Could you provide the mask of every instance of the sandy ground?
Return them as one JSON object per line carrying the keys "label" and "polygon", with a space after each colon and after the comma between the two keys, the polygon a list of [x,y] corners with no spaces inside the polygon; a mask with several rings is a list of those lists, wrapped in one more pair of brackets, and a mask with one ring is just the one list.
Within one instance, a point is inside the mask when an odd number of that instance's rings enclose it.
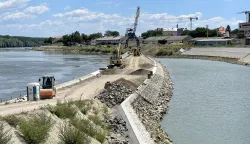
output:
{"label": "sandy ground", "polygon": [[56,104],[58,100],[83,99],[92,99],[103,89],[106,82],[108,81],[112,82],[120,78],[124,78],[133,82],[135,82],[142,78],[142,76],[140,75],[129,75],[129,73],[142,68],[150,70],[152,67],[152,61],[150,60],[146,57],[142,55],[143,56],[137,57],[129,56],[128,58],[124,59],[123,63],[124,63],[126,67],[117,73],[113,75],[103,75],[100,77],[86,83],[80,84],[70,88],[63,90],[58,91],[56,96],[54,99],[38,101],[39,102],[27,102],[17,103],[5,105],[0,106],[0,115],[3,116],[11,114],[17,114],[22,112],[29,111],[36,109],[40,108],[39,107],[47,105],[47,104],[54,105]]}

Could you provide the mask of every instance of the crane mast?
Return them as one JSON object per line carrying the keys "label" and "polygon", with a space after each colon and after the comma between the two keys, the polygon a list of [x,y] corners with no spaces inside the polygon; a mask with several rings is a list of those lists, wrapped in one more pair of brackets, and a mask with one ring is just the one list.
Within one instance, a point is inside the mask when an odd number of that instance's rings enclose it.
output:
{"label": "crane mast", "polygon": [[126,32],[128,37],[126,40],[125,48],[126,47],[128,47],[128,41],[131,39],[135,39],[137,44],[137,47],[139,47],[139,40],[136,35],[135,33],[137,29],[138,21],[138,20],[140,16],[140,7],[138,6],[137,8],[135,20],[133,25],[132,28],[127,28]]}
{"label": "crane mast", "polygon": [[192,21],[194,20],[198,20],[198,17],[189,17],[190,21],[190,30],[192,30]]}

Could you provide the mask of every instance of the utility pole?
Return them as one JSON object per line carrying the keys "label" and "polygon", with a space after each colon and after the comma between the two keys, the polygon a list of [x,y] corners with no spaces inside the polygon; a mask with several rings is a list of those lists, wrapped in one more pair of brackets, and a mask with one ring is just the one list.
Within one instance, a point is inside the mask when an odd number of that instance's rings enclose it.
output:
{"label": "utility pole", "polygon": [[207,31],[207,40],[208,38],[208,25],[206,25]]}

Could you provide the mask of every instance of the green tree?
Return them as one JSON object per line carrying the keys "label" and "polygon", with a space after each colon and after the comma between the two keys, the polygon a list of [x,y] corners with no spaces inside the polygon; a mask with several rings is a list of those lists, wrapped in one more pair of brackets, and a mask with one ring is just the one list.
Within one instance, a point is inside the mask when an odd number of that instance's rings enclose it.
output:
{"label": "green tree", "polygon": [[238,34],[239,33],[239,29],[233,29],[235,30],[231,31],[231,34]]}
{"label": "green tree", "polygon": [[76,32],[72,34],[73,38],[73,41],[77,43],[81,43],[82,42],[82,38],[79,32],[77,30]]}
{"label": "green tree", "polygon": [[227,25],[226,30],[227,31],[230,33],[231,33],[231,29],[229,25]]}
{"label": "green tree", "polygon": [[88,36],[86,34],[82,33],[81,36],[83,42],[86,42],[88,40]]}
{"label": "green tree", "polygon": [[106,33],[103,35],[107,36],[111,36],[116,37],[120,35],[118,31],[112,31],[108,30],[104,32]]}

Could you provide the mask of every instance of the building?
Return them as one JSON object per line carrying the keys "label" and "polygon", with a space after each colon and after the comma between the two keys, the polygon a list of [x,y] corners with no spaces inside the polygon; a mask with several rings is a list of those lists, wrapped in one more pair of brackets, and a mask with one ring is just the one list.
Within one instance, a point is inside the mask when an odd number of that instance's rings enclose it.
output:
{"label": "building", "polygon": [[177,43],[187,43],[192,39],[194,39],[192,37],[187,35],[188,36],[171,36],[166,39],[166,43],[168,44]]}
{"label": "building", "polygon": [[164,28],[163,31],[163,35],[166,36],[181,36],[182,32],[183,34],[184,28]]}
{"label": "building", "polygon": [[95,42],[92,43],[96,45],[101,44],[120,44],[118,43],[122,42],[127,38],[124,36],[119,36],[117,37],[104,37],[96,39]]}
{"label": "building", "polygon": [[203,39],[197,40],[195,41],[195,45],[200,46],[216,46],[220,45],[222,46],[226,46],[232,43],[232,39],[212,39],[208,38],[210,39]]}
{"label": "building", "polygon": [[250,35],[250,22],[246,22],[244,23],[239,23],[239,31],[244,33],[245,35],[245,36],[249,37]]}
{"label": "building", "polygon": [[148,43],[159,44],[157,43],[161,44],[165,44],[180,43],[187,43],[193,38],[190,36],[160,36],[158,37],[150,37],[144,40],[144,43]]}

